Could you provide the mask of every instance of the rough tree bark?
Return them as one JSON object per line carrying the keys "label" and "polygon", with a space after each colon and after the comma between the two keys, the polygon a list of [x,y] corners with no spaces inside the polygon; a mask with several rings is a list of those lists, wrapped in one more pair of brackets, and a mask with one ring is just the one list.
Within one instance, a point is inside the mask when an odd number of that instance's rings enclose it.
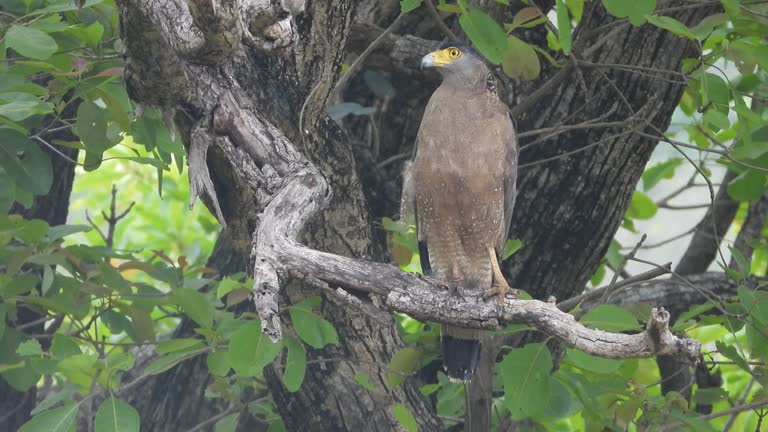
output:
{"label": "rough tree bark", "polygon": [[[227,223],[233,254],[246,263],[251,255],[252,234],[270,229],[261,220],[264,210],[285,187],[308,178],[324,178],[332,194],[325,210],[305,227],[304,240],[313,248],[347,256],[379,259],[380,244],[371,244],[372,220],[391,213],[393,207],[371,198],[379,191],[394,190],[389,181],[399,169],[395,163],[384,170],[375,164],[410,149],[425,97],[431,92],[405,60],[391,62],[387,71],[399,92],[380,115],[381,127],[380,151],[374,152],[353,135],[352,146],[323,114],[342,56],[356,5],[364,16],[390,23],[398,2],[308,1],[305,11],[290,15],[273,1],[119,0],[120,13],[127,58],[127,84],[135,101],[176,111],[176,123],[187,147],[201,157],[190,161],[195,190],[211,208],[220,203],[220,218]],[[520,194],[511,236],[523,240],[524,247],[505,268],[514,286],[528,290],[538,298],[568,298],[580,292],[606,251],[656,141],[633,133],[665,131],[684,85],[606,66],[620,64],[678,71],[681,60],[697,54],[687,41],[650,26],[635,28],[608,17],[599,2],[589,3],[573,43],[577,62],[559,70],[545,67],[541,78],[532,84],[509,83],[510,105],[523,104],[516,114],[519,132],[598,119],[602,122],[625,122],[621,127],[572,130],[536,144],[531,138],[523,142]],[[436,417],[410,380],[382,396],[373,396],[354,382],[355,373],[365,373],[381,388],[388,388],[386,362],[402,345],[391,322],[381,322],[332,295],[327,295],[323,313],[338,329],[342,346],[310,352],[311,358],[340,358],[344,360],[310,366],[300,392],[289,394],[272,372],[268,374],[269,387],[290,430],[396,430],[399,424],[387,408],[394,402],[406,404],[419,422],[420,430],[439,430]],[[149,392],[134,399],[144,418],[158,419],[157,430],[181,430],[205,420],[210,411],[186,412],[184,416],[169,416],[157,402],[167,396],[164,386],[147,384]],[[392,37],[373,58],[409,59],[430,44],[423,37],[441,37],[424,19],[415,38]],[[275,262],[256,263],[265,271],[258,273],[257,297],[268,296],[281,277]],[[673,15],[691,25],[712,12],[712,5],[686,8]],[[280,305],[285,305],[314,289],[293,281],[281,292]],[[182,394],[199,402],[174,406],[200,406],[205,380],[194,380]],[[203,373],[199,367],[187,361],[157,380]],[[270,247],[257,240],[257,255]],[[495,5],[496,14],[511,13]]]}

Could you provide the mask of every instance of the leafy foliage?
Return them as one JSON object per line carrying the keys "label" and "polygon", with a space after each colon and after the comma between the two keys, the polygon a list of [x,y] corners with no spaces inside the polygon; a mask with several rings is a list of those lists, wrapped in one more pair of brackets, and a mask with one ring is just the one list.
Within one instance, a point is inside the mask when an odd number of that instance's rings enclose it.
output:
{"label": "leafy foliage", "polygon": [[[36,386],[44,397],[20,431],[69,431],[86,411],[96,431],[140,431],[139,413],[119,397],[128,370],[142,378],[167,371],[201,355],[212,377],[206,396],[228,400],[243,409],[216,421],[215,431],[234,430],[242,411],[257,415],[277,431],[285,428],[263,383],[265,366],[274,365],[288,392],[300,390],[309,367],[308,354],[340,343],[335,327],[316,312],[323,306],[320,296],[309,297],[287,307],[294,333],[275,343],[261,332],[260,323],[250,314],[235,313],[235,306],[247,300],[253,281],[243,274],[221,275],[204,264],[218,227],[204,210],[188,211],[183,144],[160,110],[136,108],[129,99],[122,78],[117,10],[113,0],[89,0],[81,10],[70,0],[5,0],[0,8],[0,266],[0,378],[20,392]],[[494,401],[494,426],[506,419],[532,419],[545,430],[656,430],[677,420],[694,431],[721,427],[727,419],[701,420],[692,409],[697,404],[712,404],[715,411],[730,408],[730,401],[765,399],[768,349],[768,296],[764,286],[745,283],[753,276],[765,276],[768,248],[765,231],[751,242],[756,251],[748,257],[733,249],[737,267],[726,271],[740,283],[735,298],[693,306],[675,323],[675,329],[700,339],[708,351],[704,359],[722,372],[725,384],[720,388],[694,388],[691,406],[676,393],[661,395],[654,361],[601,359],[568,348],[557,368],[546,342],[507,349],[496,368],[499,398]],[[768,127],[759,101],[765,99],[767,61],[765,8],[735,0],[722,0],[723,10],[690,27],[663,12],[655,0],[602,0],[607,13],[634,26],[653,26],[691,41],[705,52],[701,59],[687,59],[679,74],[688,83],[678,109],[683,122],[659,141],[695,147],[651,164],[643,175],[643,189],[635,192],[624,216],[623,229],[634,232],[643,221],[655,222],[666,204],[653,193],[679,177],[692,158],[710,182],[713,168],[724,166],[738,174],[726,188],[733,199],[750,203],[768,192]],[[554,14],[546,15],[528,1],[505,22],[498,22],[485,10],[465,1],[438,1],[437,9],[455,17],[465,34],[483,55],[510,77],[536,81],[542,69],[541,59],[561,68],[579,55],[572,39],[586,8],[584,0],[556,0]],[[414,380],[448,425],[464,416],[463,384],[450,382],[441,372],[426,373],[438,362],[439,326],[396,315],[402,339],[407,345],[389,359],[386,383],[359,373],[354,380],[366,391],[381,397],[407,380]],[[7,213],[31,207],[34,197],[48,194],[55,182],[51,154],[69,148],[81,150],[68,224],[56,226]],[[607,331],[638,332],[647,313],[602,304],[579,317],[582,324]],[[404,271],[421,271],[413,228],[385,218],[381,221],[394,259]],[[614,239],[592,281],[594,287],[623,265],[622,245]],[[364,80],[375,96],[386,100],[396,91],[384,75],[367,70]],[[377,108],[346,101],[328,109],[332,118],[373,115]],[[417,430],[417,422],[404,404],[386,405],[406,430]],[[138,372],[133,347],[152,345],[156,356]],[[760,415],[752,411],[735,419],[734,430],[754,429]],[[182,315],[196,324],[194,336],[172,338]],[[526,41],[529,29],[545,30],[548,43],[546,48]],[[501,255],[510,260],[523,244],[510,239]],[[422,6],[422,0],[401,0],[401,11],[408,14]],[[21,310],[33,311],[39,323],[21,323]],[[104,218],[90,218],[104,208]],[[115,184],[115,193],[103,186]]]}

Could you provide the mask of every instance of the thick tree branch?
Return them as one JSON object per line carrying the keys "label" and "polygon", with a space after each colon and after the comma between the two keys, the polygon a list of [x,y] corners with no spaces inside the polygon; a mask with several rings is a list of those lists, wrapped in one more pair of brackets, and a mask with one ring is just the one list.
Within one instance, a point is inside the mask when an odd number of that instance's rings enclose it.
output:
{"label": "thick tree branch", "polygon": [[[714,201],[720,205],[710,207],[705,215],[697,226],[689,246],[675,268],[676,273],[686,275],[705,271],[714,259],[720,246],[716,239],[722,239],[730,226],[738,209],[738,203],[728,195],[726,185],[737,176],[733,171],[727,171],[722,181],[722,185],[716,195]],[[714,229],[717,231],[713,233],[713,219],[715,223]]]}
{"label": "thick tree branch", "polygon": [[256,249],[256,257],[254,285],[255,301],[267,334],[274,338],[280,337],[276,298],[279,287],[279,275],[293,275],[313,278],[349,291],[381,294],[385,305],[392,310],[406,313],[418,319],[453,324],[464,327],[486,329],[501,329],[505,323],[524,323],[590,354],[613,358],[646,357],[661,354],[681,354],[690,358],[697,357],[700,346],[696,341],[675,336],[668,330],[669,314],[662,308],[653,310],[646,332],[632,335],[609,333],[584,327],[570,315],[559,310],[554,303],[547,303],[536,300],[505,300],[501,303],[483,300],[482,296],[459,298],[449,295],[448,291],[419,275],[405,273],[390,265],[373,263],[313,250],[300,244],[297,239],[306,222],[326,202],[328,189],[322,177],[308,171],[293,177],[275,197],[265,210],[261,226],[257,234],[260,241]]}

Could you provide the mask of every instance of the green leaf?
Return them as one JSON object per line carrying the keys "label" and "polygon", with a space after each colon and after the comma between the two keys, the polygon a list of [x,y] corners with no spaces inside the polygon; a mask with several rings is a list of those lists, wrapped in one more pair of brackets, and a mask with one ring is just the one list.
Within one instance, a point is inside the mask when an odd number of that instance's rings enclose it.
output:
{"label": "green leaf", "polygon": [[412,372],[415,371],[418,366],[422,356],[421,351],[410,347],[405,347],[393,355],[389,363],[389,367],[388,379],[391,386],[396,387],[403,383]]}
{"label": "green leaf", "polygon": [[676,35],[692,40],[696,40],[697,38],[687,26],[681,22],[669,16],[647,15],[646,18],[649,23],[655,26],[668,31]]}
{"label": "green leaf", "polygon": [[181,351],[186,351],[202,347],[203,341],[199,339],[191,338],[180,338],[178,339],[172,339],[163,341],[157,344],[155,351],[159,354],[164,354]]}
{"label": "green leaf", "polygon": [[610,374],[620,369],[624,362],[622,360],[603,358],[594,356],[575,349],[567,349],[567,361],[578,368],[599,374]]}
{"label": "green leaf", "polygon": [[284,381],[286,388],[291,392],[297,392],[304,380],[307,365],[306,352],[303,345],[299,340],[292,336],[286,336],[284,340],[287,350],[287,357],[286,366],[284,372]]}
{"label": "green leaf", "polygon": [[20,127],[13,127],[13,122],[18,122],[34,115],[44,115],[53,112],[53,105],[49,102],[42,101],[36,96],[30,93],[16,92],[7,92],[5,93],[0,93],[0,116],[6,116],[11,122],[10,126],[16,131],[20,131]]}
{"label": "green leaf", "polygon": [[677,319],[674,326],[673,326],[675,330],[683,330],[683,328],[678,328],[678,326],[683,326],[687,321],[692,319],[712,309],[716,304],[709,302],[703,304],[695,305],[691,306],[688,310],[680,315]]}
{"label": "green leaf", "polygon": [[87,152],[102,153],[114,145],[107,136],[107,129],[108,123],[105,111],[91,101],[83,101],[78,108],[77,117],[76,132],[81,139],[85,147]]}
{"label": "green leaf", "polygon": [[571,20],[566,6],[563,0],[556,0],[556,5],[557,21],[560,44],[564,54],[569,56],[571,49],[572,42],[571,27]]}
{"label": "green leaf", "polygon": [[121,400],[114,397],[110,397],[103,402],[97,410],[94,423],[96,432],[138,432],[140,429],[140,420],[138,412],[132,406]]}
{"label": "green leaf", "polygon": [[747,258],[743,255],[741,251],[733,247],[728,248],[737,264],[738,270],[742,278],[750,274],[751,270],[751,266]]}
{"label": "green leaf", "polygon": [[7,174],[4,168],[0,165],[0,214],[4,214],[8,212],[16,199],[16,185],[13,177]]}
{"label": "green leaf", "polygon": [[597,269],[593,275],[590,279],[590,283],[593,287],[597,287],[601,283],[605,276],[606,272],[606,267],[604,263],[597,268]]}
{"label": "green leaf", "polygon": [[53,172],[50,158],[35,144],[29,142],[25,136],[16,131],[8,129],[0,129],[0,164],[7,174],[13,178],[18,186],[31,193],[38,195],[47,194],[53,181]]}
{"label": "green leaf", "polygon": [[527,43],[513,36],[507,37],[507,45],[502,57],[502,69],[506,75],[514,78],[521,77],[527,80],[532,80],[538,77],[540,70],[540,63],[535,50]]}
{"label": "green leaf", "polygon": [[249,322],[238,329],[232,337],[229,346],[229,360],[230,364],[237,374],[243,377],[254,376],[260,374],[263,368],[274,360],[280,352],[282,348],[282,342],[272,342],[269,337],[262,333],[259,322]]}
{"label": "green leaf", "polygon": [[544,414],[547,417],[556,418],[564,418],[569,417],[581,408],[581,404],[577,401],[560,381],[552,378],[551,383],[550,399],[546,404],[546,408]]}
{"label": "green leaf", "polygon": [[12,48],[20,54],[24,56],[40,60],[46,60],[58,50],[58,46],[53,38],[43,31],[28,27],[16,25],[12,25],[5,35],[5,43],[8,48]]}
{"label": "green leaf", "polygon": [[289,307],[290,316],[298,336],[305,342],[314,348],[319,349],[329,344],[338,344],[338,336],[336,331],[332,324],[314,313],[313,308],[319,306],[321,299],[317,296],[311,296]]}
{"label": "green leaf", "polygon": [[699,388],[693,395],[693,401],[698,404],[712,405],[716,403],[727,399],[728,394],[723,388],[719,387],[711,387],[709,388]]}
{"label": "green leaf", "polygon": [[768,153],[768,125],[756,128],[751,134],[750,139],[742,139],[738,140],[733,149],[731,156],[738,160],[756,159]]}
{"label": "green leaf", "polygon": [[617,332],[629,330],[640,330],[640,325],[635,317],[627,310],[615,305],[599,305],[585,314],[579,321],[587,327],[604,331]]}
{"label": "green leaf", "polygon": [[727,191],[732,198],[738,201],[752,201],[761,197],[768,185],[768,176],[755,170],[746,170],[731,181],[728,185]]}
{"label": "green leaf", "polygon": [[747,340],[750,352],[750,357],[753,359],[761,359],[768,355],[768,326],[762,325],[756,322],[750,322],[745,325]]}
{"label": "green leaf", "polygon": [[233,279],[229,277],[225,277],[219,282],[216,293],[217,298],[222,298],[230,292],[244,287],[243,283],[237,280]]}
{"label": "green leaf", "polygon": [[505,395],[504,403],[510,411],[512,418],[516,420],[537,416],[543,413],[550,396],[551,383],[550,372],[552,365],[551,355],[545,344],[533,343],[521,348],[511,350],[499,365],[502,377]]}
{"label": "green leaf", "polygon": [[656,0],[603,0],[603,5],[608,13],[616,17],[621,18],[628,17],[631,24],[635,26],[640,26],[646,22],[646,15],[652,14],[656,6]]}
{"label": "green leaf", "polygon": [[172,368],[183,361],[193,357],[199,352],[197,351],[190,352],[185,352],[166,355],[152,362],[145,368],[144,373],[148,375],[153,375],[161,373]]}
{"label": "green leaf", "polygon": [[69,404],[62,407],[43,412],[33,417],[18,430],[18,432],[69,432],[74,429],[75,422],[79,408],[79,404]]}
{"label": "green leaf", "polygon": [[745,371],[751,373],[751,369],[749,365],[745,359],[740,355],[734,346],[728,345],[719,340],[715,342],[717,351],[722,355],[728,359],[732,361],[738,366]]}
{"label": "green leaf", "polygon": [[175,296],[184,313],[199,325],[204,328],[211,328],[213,324],[213,305],[206,296],[194,290],[182,288],[174,291]]}
{"label": "green leaf", "polygon": [[534,7],[525,7],[518,11],[513,18],[512,25],[507,29],[514,29],[520,27],[529,22],[536,19],[541,17],[541,14],[538,8]]}
{"label": "green leaf", "polygon": [[16,353],[21,356],[42,356],[43,354],[41,346],[39,342],[35,339],[30,339],[21,343],[16,350]]}
{"label": "green leaf", "polygon": [[608,250],[606,254],[606,258],[610,267],[616,271],[622,264],[625,259],[621,253],[622,246],[617,240],[613,239],[610,244]]}
{"label": "green leaf", "polygon": [[371,392],[376,392],[376,390],[374,386],[371,382],[368,376],[365,375],[361,373],[357,373],[355,376],[355,381],[362,386],[362,387]]}
{"label": "green leaf", "polygon": [[400,0],[400,3],[401,13],[405,14],[410,12],[416,9],[421,5],[422,1],[423,0]]}
{"label": "green leaf", "polygon": [[220,376],[226,376],[230,369],[229,359],[229,355],[227,351],[219,350],[218,351],[214,351],[208,354],[207,359],[207,365],[209,370],[213,375]]}
{"label": "green leaf", "polygon": [[581,21],[582,17],[584,4],[584,0],[565,0],[565,4],[566,3],[574,19],[577,23]]}
{"label": "green leaf", "polygon": [[89,46],[93,48],[96,48],[101,40],[104,33],[104,27],[97,21],[87,26],[82,25],[72,26],[68,31],[68,32],[84,42]]}
{"label": "green leaf", "polygon": [[512,239],[506,241],[502,255],[502,261],[506,260],[511,256],[515,254],[522,246],[521,240],[517,239]]}
{"label": "green leaf", "polygon": [[674,178],[675,170],[683,163],[683,159],[679,158],[672,158],[668,160],[657,164],[645,170],[642,175],[643,185],[643,190],[647,191],[651,189],[663,179],[670,179]]}
{"label": "green leaf", "polygon": [[728,129],[730,126],[730,121],[727,115],[717,110],[713,109],[708,109],[704,114],[703,119],[704,123],[714,131],[718,131]]}
{"label": "green leaf", "polygon": [[643,220],[652,218],[657,212],[657,206],[647,195],[639,191],[634,191],[630,205],[627,210],[626,215],[628,218],[639,219]]}
{"label": "green leaf", "polygon": [[392,411],[395,416],[406,431],[411,432],[418,432],[418,425],[415,419],[409,410],[402,404],[399,403],[394,405]]}
{"label": "green leaf", "polygon": [[507,37],[505,32],[498,22],[479,8],[472,6],[468,6],[466,12],[461,15],[459,19],[459,23],[466,34],[479,51],[492,63],[496,65],[500,64],[505,51],[507,47]]}
{"label": "green leaf", "polygon": [[239,413],[235,413],[227,416],[216,422],[214,428],[214,432],[235,432],[236,430],[239,419]]}
{"label": "green leaf", "polygon": [[92,230],[92,227],[85,225],[59,225],[50,227],[46,236],[46,241],[51,242],[58,240],[70,235],[81,232],[87,232]]}
{"label": "green leaf", "polygon": [[768,325],[768,292],[753,290],[747,287],[740,285],[737,289],[738,296],[741,304],[750,315],[760,323],[764,325]]}
{"label": "green leaf", "polygon": [[728,106],[730,101],[730,91],[727,84],[720,76],[710,73],[706,73],[701,81],[702,87],[703,105],[706,105],[710,102],[720,105]]}
{"label": "green leaf", "polygon": [[691,32],[695,35],[697,39],[702,41],[708,37],[711,34],[715,27],[719,26],[728,22],[729,18],[727,14],[721,13],[711,15],[703,19],[695,26],[691,28]]}
{"label": "green leaf", "polygon": [[62,390],[51,393],[43,400],[30,412],[33,416],[45,411],[46,411],[59,403],[71,397],[77,387],[69,383],[64,383]]}

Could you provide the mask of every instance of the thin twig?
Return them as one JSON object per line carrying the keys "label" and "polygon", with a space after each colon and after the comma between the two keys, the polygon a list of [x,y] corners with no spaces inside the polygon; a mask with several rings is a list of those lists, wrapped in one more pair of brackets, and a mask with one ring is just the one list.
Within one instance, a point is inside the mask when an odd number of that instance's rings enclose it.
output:
{"label": "thin twig", "polygon": [[605,303],[615,289],[615,286],[620,273],[624,268],[626,264],[629,260],[633,258],[648,236],[644,233],[641,238],[632,250],[632,251],[625,255],[621,263],[614,273],[613,277],[607,289],[603,293],[600,300],[600,303]]}
{"label": "thin twig", "polygon": [[[659,267],[617,282],[614,286],[614,290],[640,282],[648,281],[662,275],[669,273],[671,269],[671,262]],[[569,311],[586,301],[599,295],[603,292],[608,289],[608,286],[603,286],[558,303],[557,306],[560,310]]]}
{"label": "thin twig", "polygon": [[461,41],[460,40],[445,23],[439,13],[434,4],[432,0],[423,0],[430,14],[440,30],[444,35],[452,41],[455,42]]}
{"label": "thin twig", "polygon": [[[698,420],[702,421],[706,421],[725,416],[739,413],[763,407],[768,405],[768,399],[764,399],[752,403],[741,405],[715,413],[710,414],[697,417]],[[664,426],[661,430],[662,432],[678,430],[684,425],[681,421],[676,423]]]}

